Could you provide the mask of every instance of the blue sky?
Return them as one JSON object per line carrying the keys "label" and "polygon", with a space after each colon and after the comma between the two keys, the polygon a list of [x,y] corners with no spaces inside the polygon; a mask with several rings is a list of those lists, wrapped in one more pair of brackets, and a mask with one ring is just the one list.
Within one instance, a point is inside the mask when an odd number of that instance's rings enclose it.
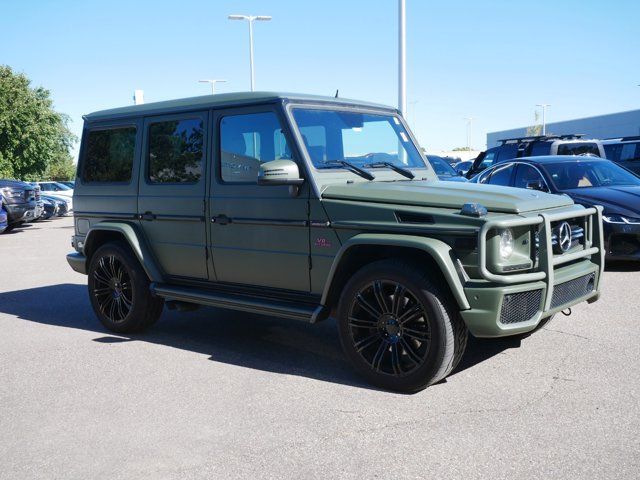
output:
{"label": "blue sky", "polygon": [[[341,96],[395,105],[397,101],[397,0],[274,0],[92,1],[0,0],[0,62],[28,75],[35,84],[50,89],[57,109],[72,116],[74,133],[81,132],[83,113],[130,104],[134,88],[144,89],[146,102],[207,94],[209,86],[196,82],[202,78],[225,78],[229,82],[218,86],[220,92],[249,90],[247,23],[226,20],[229,13],[272,15],[273,21],[255,24],[256,89],[332,95],[339,88]],[[408,118],[421,144],[432,151],[466,145],[465,117],[474,116],[473,147],[484,147],[487,132],[532,124],[536,103],[551,103],[547,116],[549,122],[640,108],[640,36],[637,32],[640,7],[638,0],[472,1],[441,1],[407,0]]]}

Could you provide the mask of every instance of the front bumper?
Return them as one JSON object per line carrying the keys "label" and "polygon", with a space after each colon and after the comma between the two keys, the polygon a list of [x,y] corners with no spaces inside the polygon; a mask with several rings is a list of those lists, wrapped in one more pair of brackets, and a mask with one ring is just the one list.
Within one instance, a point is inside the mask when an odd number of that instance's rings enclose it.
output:
{"label": "front bumper", "polygon": [[[524,333],[534,330],[543,319],[583,301],[595,302],[600,296],[600,282],[604,267],[604,241],[601,206],[582,210],[572,209],[558,213],[543,213],[533,217],[489,221],[481,229],[478,240],[479,271],[483,279],[466,281],[464,289],[471,308],[460,312],[472,335],[480,337],[498,337]],[[491,229],[517,226],[540,226],[539,265],[535,270],[527,273],[497,274],[490,272],[486,264],[487,253],[486,236]],[[552,223],[577,218],[584,222],[585,240],[581,246],[564,254],[554,254],[552,246]]]}
{"label": "front bumper", "polygon": [[7,211],[9,223],[12,224],[19,222],[26,222],[31,221],[35,218],[36,210],[36,206],[33,204],[7,204],[5,207]]}
{"label": "front bumper", "polygon": [[[600,294],[598,288],[601,272],[597,264],[590,261],[584,261],[556,271],[553,285],[551,289],[542,281],[506,286],[480,281],[472,283],[464,289],[472,309],[463,311],[461,314],[470,332],[477,337],[499,337],[524,333],[534,330],[542,320],[556,313],[583,301],[595,302]],[[546,306],[546,298],[551,298],[550,305]]]}
{"label": "front bumper", "polygon": [[640,261],[640,224],[628,224],[610,223],[604,222],[604,228],[606,260],[619,260]]}
{"label": "front bumper", "polygon": [[79,253],[69,253],[66,257],[69,264],[72,269],[77,272],[85,275],[87,274],[86,263],[86,257]]}

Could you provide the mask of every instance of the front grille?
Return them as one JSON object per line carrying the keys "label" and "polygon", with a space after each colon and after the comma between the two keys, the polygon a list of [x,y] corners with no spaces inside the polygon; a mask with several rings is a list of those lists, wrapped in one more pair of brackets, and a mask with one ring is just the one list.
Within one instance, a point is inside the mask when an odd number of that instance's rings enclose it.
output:
{"label": "front grille", "polygon": [[505,295],[502,306],[500,316],[500,322],[503,324],[509,324],[526,322],[532,319],[541,308],[542,290],[533,290],[524,292],[509,294]]}
{"label": "front grille", "polygon": [[551,307],[552,309],[571,302],[593,291],[595,287],[595,274],[593,273],[559,284],[554,287],[551,303]]}

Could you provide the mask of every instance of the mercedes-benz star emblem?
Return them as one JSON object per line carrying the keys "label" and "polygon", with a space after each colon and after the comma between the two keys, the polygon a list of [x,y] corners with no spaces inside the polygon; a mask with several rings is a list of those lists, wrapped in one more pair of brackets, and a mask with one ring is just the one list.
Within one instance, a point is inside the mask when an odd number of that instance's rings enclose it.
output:
{"label": "mercedes-benz star emblem", "polygon": [[571,238],[571,228],[568,222],[565,221],[560,224],[557,234],[557,238],[559,250],[563,253],[567,252],[570,248],[572,239]]}

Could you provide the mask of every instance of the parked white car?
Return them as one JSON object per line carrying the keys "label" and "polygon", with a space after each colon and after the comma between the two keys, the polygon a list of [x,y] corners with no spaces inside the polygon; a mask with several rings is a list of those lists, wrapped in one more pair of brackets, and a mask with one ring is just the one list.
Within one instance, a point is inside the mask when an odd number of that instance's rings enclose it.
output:
{"label": "parked white car", "polygon": [[39,185],[42,193],[46,194],[53,195],[64,198],[67,202],[69,207],[70,212],[73,208],[73,196],[74,190],[66,185],[57,182],[51,181],[46,181],[44,182],[33,182],[34,185]]}

